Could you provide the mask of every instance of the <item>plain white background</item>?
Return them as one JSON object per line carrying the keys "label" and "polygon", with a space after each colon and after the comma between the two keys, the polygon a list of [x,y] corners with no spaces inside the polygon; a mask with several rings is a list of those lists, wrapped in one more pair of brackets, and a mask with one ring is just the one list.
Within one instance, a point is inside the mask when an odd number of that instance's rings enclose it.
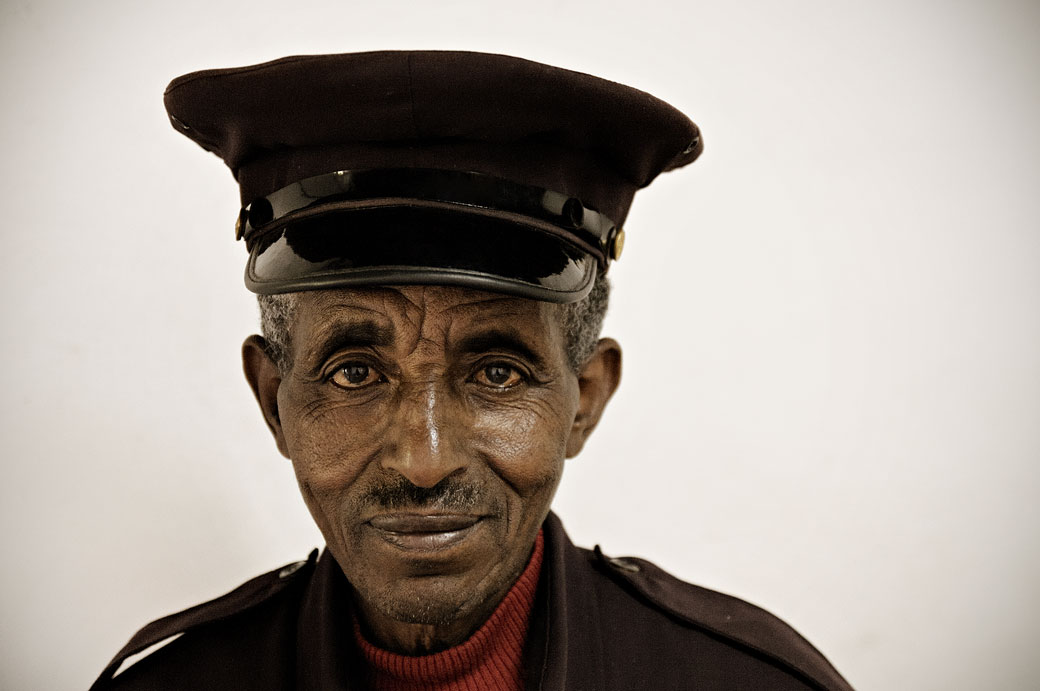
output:
{"label": "plain white background", "polygon": [[685,579],[761,603],[803,631],[859,689],[1032,689],[1040,673],[1040,227],[1040,4],[1017,1],[600,2],[565,0],[496,4],[475,0],[433,2],[6,2],[0,6],[0,160],[3,332],[0,641],[0,687],[34,689],[84,689],[138,626],[226,591],[253,575],[300,558],[322,541],[299,499],[289,464],[277,454],[239,372],[238,344],[257,327],[254,301],[241,285],[245,250],[232,239],[238,192],[224,165],[172,130],[160,102],[167,81],[194,69],[248,64],[291,54],[398,48],[453,48],[509,53],[595,74],[645,89],[685,111],[705,132],[706,152],[691,168],[667,174],[636,198],[606,330],[627,348],[623,385],[586,452],[571,463],[555,505],[576,542],[652,559]]}

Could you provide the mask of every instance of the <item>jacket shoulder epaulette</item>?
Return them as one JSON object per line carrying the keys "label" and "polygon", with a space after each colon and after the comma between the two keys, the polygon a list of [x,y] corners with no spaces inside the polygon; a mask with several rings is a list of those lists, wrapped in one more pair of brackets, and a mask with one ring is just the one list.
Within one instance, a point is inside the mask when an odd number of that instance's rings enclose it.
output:
{"label": "jacket shoulder epaulette", "polygon": [[270,600],[313,569],[319,552],[315,548],[306,560],[291,563],[251,579],[222,596],[151,622],[140,629],[109,663],[92,686],[91,691],[103,688],[104,684],[112,678],[127,659],[178,635],[204,625],[228,619]]}
{"label": "jacket shoulder epaulette", "polygon": [[851,691],[851,687],[822,654],[816,648],[781,619],[761,608],[735,597],[684,582],[645,560],[632,557],[613,558],[604,555],[597,544],[593,557],[614,580],[634,591],[652,606],[676,619],[763,656],[793,673],[811,686],[827,691]]}

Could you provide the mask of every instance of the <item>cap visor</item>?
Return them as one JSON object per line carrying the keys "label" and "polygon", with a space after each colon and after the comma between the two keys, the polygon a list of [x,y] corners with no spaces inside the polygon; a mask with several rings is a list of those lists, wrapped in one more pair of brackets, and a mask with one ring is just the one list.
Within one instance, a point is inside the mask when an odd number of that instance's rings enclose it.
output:
{"label": "cap visor", "polygon": [[415,284],[458,285],[545,301],[564,303],[580,300],[590,292],[598,265],[591,255],[546,232],[503,219],[438,209],[407,207],[377,207],[335,212],[295,221],[258,239],[250,254],[245,276],[247,288],[255,293],[266,294],[357,286]]}

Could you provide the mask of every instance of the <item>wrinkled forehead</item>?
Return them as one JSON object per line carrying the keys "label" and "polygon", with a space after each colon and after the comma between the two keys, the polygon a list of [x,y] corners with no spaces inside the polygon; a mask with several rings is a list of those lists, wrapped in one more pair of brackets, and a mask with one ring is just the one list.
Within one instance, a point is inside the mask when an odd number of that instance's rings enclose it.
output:
{"label": "wrinkled forehead", "polygon": [[294,339],[316,340],[346,324],[366,323],[382,331],[385,337],[412,337],[446,339],[460,332],[492,328],[518,332],[528,338],[550,341],[558,340],[557,304],[457,286],[423,285],[404,285],[304,291],[293,294],[296,305],[291,334]]}

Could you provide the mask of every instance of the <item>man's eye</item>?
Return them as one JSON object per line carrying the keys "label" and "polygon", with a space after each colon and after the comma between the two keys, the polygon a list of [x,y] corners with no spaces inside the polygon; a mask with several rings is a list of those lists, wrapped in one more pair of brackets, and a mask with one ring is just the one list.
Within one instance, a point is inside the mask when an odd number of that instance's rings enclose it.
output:
{"label": "man's eye", "polygon": [[344,365],[335,372],[332,378],[333,383],[343,388],[359,388],[374,383],[379,380],[379,375],[375,370],[366,364],[358,362],[352,362]]}
{"label": "man's eye", "polygon": [[515,368],[506,364],[496,363],[484,367],[477,373],[476,380],[483,385],[495,388],[509,388],[520,384],[523,380],[522,374]]}

